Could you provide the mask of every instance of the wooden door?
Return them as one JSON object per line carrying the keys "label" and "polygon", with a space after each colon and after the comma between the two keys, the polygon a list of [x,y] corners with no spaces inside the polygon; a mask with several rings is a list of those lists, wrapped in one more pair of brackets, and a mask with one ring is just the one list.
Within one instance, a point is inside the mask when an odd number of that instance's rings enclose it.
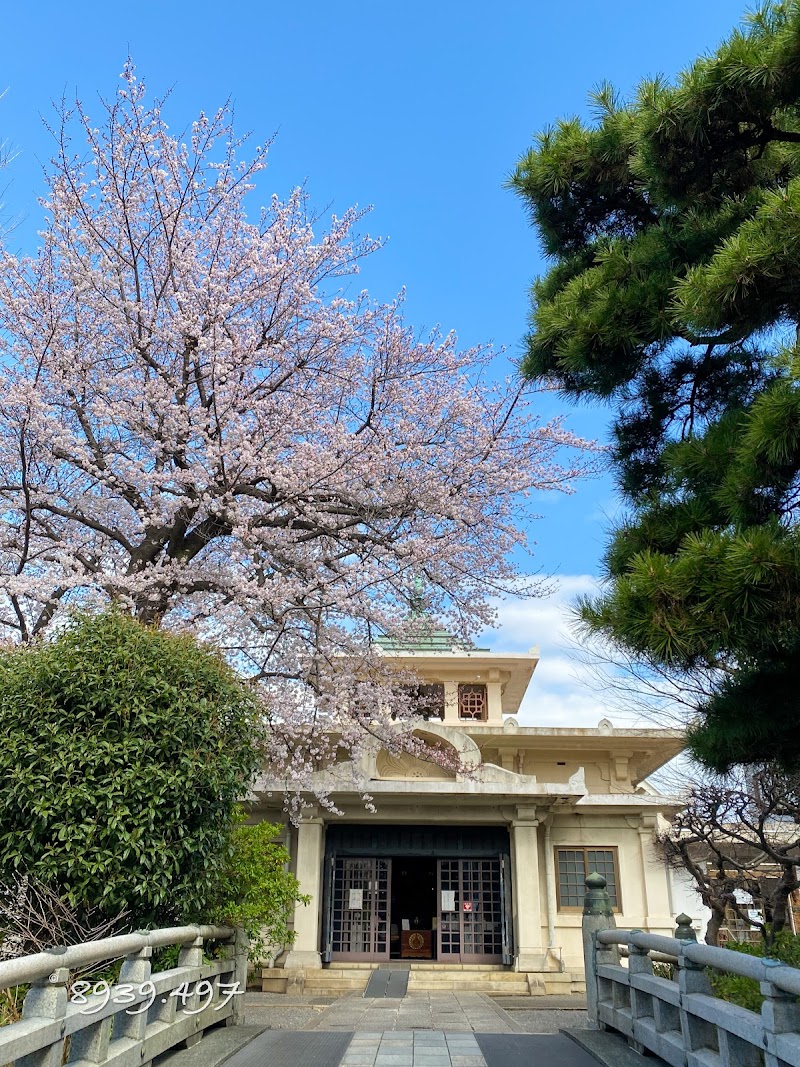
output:
{"label": "wooden door", "polygon": [[[504,900],[501,880],[500,859],[470,860],[439,860],[439,883],[438,959],[443,962],[477,963],[504,962]],[[445,905],[449,908],[452,903],[452,910],[444,910]]]}
{"label": "wooden door", "polygon": [[337,857],[334,864],[331,906],[331,960],[380,961],[389,959],[389,911],[391,863],[390,859]]}

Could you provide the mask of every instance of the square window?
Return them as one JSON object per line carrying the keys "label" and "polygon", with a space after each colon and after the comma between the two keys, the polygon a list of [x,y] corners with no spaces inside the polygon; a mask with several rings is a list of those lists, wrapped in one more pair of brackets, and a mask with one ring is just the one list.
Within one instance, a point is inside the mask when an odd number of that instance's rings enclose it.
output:
{"label": "square window", "polygon": [[585,892],[585,879],[589,873],[596,871],[606,879],[608,892],[614,909],[620,910],[618,887],[617,848],[597,849],[583,848],[579,849],[556,849],[556,856],[558,872],[558,909],[578,909],[583,907]]}
{"label": "square window", "polygon": [[486,721],[488,714],[488,706],[486,686],[482,684],[458,684],[458,698],[459,718],[463,720],[471,720]]}

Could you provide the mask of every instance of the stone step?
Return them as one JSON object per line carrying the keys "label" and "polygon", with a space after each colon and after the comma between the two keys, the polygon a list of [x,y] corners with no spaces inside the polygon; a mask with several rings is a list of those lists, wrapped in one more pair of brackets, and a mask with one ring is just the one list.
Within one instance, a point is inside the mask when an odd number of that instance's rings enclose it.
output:
{"label": "stone step", "polygon": [[352,992],[363,992],[366,987],[366,983],[362,982],[348,982],[342,981],[331,983],[319,983],[306,981],[303,989],[304,995],[337,995]]}
{"label": "stone step", "polygon": [[529,993],[527,981],[518,981],[512,984],[501,984],[488,981],[472,980],[466,982],[447,981],[434,984],[423,982],[408,988],[409,993],[416,992],[480,992],[490,994],[525,996]]}
{"label": "stone step", "polygon": [[508,968],[505,964],[471,963],[450,963],[439,961],[418,961],[410,963],[411,972],[420,971],[440,971],[450,973],[456,972],[475,973],[491,972],[508,973]]}
{"label": "stone step", "polygon": [[397,961],[393,960],[385,962],[353,962],[338,960],[322,966],[325,972],[344,969],[349,971],[356,970],[373,970],[383,967],[388,967],[392,969],[409,969],[413,972],[419,970],[440,970],[449,972],[458,971],[473,972],[477,971],[481,972],[488,971],[504,972],[508,970],[507,966],[503,964],[473,963],[452,963],[440,961]]}
{"label": "stone step", "polygon": [[516,982],[527,982],[527,978],[515,971],[510,971],[506,973],[490,971],[484,974],[411,974],[409,978],[409,988],[419,986],[422,982],[433,987],[440,982],[453,982],[466,984],[470,982],[493,982],[496,986],[505,983],[512,985]]}

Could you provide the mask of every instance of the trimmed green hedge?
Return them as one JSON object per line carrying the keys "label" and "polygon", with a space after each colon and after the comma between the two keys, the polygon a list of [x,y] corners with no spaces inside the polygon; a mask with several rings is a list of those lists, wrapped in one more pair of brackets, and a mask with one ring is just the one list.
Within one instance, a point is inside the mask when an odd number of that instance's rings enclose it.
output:
{"label": "trimmed green hedge", "polygon": [[133,927],[187,920],[205,913],[218,896],[217,879],[231,852],[235,811],[259,763],[260,709],[257,697],[214,650],[192,639],[149,628],[113,610],[101,615],[81,615],[54,640],[2,651],[0,661],[0,878],[3,882],[14,872],[28,872],[55,886],[75,907],[97,905],[111,916],[128,906]]}

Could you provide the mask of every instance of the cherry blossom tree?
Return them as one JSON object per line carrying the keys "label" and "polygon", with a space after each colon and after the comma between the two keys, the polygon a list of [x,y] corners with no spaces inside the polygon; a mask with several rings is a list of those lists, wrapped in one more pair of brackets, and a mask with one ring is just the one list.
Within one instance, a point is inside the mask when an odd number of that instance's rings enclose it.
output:
{"label": "cherry blossom tree", "polygon": [[299,760],[288,738],[339,710],[339,743],[352,745],[380,719],[376,691],[386,673],[372,641],[377,634],[399,635],[425,623],[408,617],[409,591],[421,579],[429,611],[464,639],[492,620],[491,598],[521,583],[513,557],[526,548],[518,511],[534,490],[569,490],[584,462],[583,444],[556,422],[538,424],[518,381],[496,382],[491,348],[461,350],[452,336],[417,337],[402,320],[401,301],[380,305],[352,286],[360,264],[380,243],[356,232],[364,214],[353,209],[321,226],[301,189],[247,218],[256,180],[266,166],[266,147],[243,159],[228,107],[198,118],[181,138],[169,132],[159,101],[151,103],[129,65],[98,127],[80,105],[60,113],[39,251],[35,256],[0,255],[0,505],[4,519],[0,549],[0,622],[6,634],[27,642],[49,631],[70,607],[117,602],[148,624],[186,628],[219,642],[242,671],[260,682],[283,729],[275,757],[304,773],[320,755],[316,748]]}

